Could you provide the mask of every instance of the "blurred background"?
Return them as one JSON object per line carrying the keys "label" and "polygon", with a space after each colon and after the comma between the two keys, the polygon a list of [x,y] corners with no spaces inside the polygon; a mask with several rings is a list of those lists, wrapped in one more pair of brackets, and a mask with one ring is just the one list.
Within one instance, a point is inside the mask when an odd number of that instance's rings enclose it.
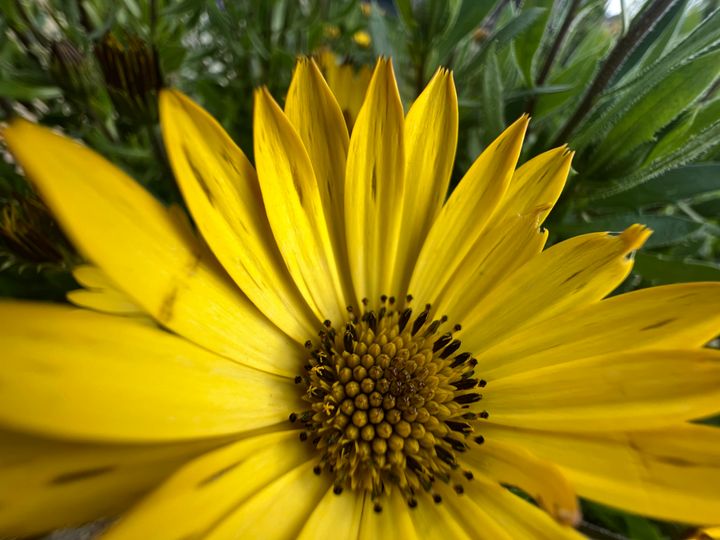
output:
{"label": "blurred background", "polygon": [[[157,91],[165,85],[180,88],[214,114],[252,160],[252,90],[265,84],[282,104],[297,55],[315,55],[352,125],[377,56],[392,56],[406,110],[440,65],[453,70],[460,104],[459,146],[451,188],[486,145],[523,112],[533,117],[521,161],[566,142],[576,153],[572,175],[560,202],[546,224],[554,241],[593,230],[620,231],[634,222],[645,223],[655,231],[636,259],[634,271],[621,290],[675,282],[720,280],[720,0],[400,0],[377,2],[339,0],[0,0],[0,122],[18,114],[57,128],[85,142],[131,174],[165,203],[183,205],[166,158],[158,126]],[[66,292],[77,287],[69,271],[81,260],[0,145],[0,296],[64,301]],[[657,522],[585,502],[582,531],[594,538],[651,540],[685,538],[693,532],[683,525]]]}

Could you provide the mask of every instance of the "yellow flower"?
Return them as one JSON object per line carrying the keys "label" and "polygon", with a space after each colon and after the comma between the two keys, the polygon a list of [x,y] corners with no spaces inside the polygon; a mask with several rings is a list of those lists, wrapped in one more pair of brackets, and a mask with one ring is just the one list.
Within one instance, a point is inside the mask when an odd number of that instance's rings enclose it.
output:
{"label": "yellow flower", "polygon": [[[0,379],[0,535],[22,535],[123,513],[106,534],[110,539],[167,538],[576,538],[577,495],[654,517],[704,525],[717,520],[720,481],[719,430],[688,422],[716,412],[720,395],[720,352],[701,348],[720,327],[719,283],[669,285],[603,299],[623,281],[649,231],[638,224],[617,235],[602,233],[580,236],[542,250],[547,234],[540,226],[563,187],[572,155],[564,148],[551,150],[515,169],[528,118],[518,120],[481,154],[446,202],[445,198],[457,142],[457,103],[451,74],[441,69],[405,117],[389,61],[380,60],[350,138],[337,103],[313,61],[301,60],[282,111],[265,89],[255,92],[255,169],[208,113],[177,91],[163,91],[160,104],[163,134],[175,175],[202,238],[121,171],[88,149],[45,128],[17,119],[5,132],[7,143],[81,252],[99,268],[78,269],[78,280],[99,293],[98,311],[112,311],[115,287],[121,315],[64,306],[6,300],[0,306],[3,362]],[[503,486],[515,486],[537,502],[532,505]]]}
{"label": "yellow flower", "polygon": [[328,84],[342,112],[349,130],[351,130],[357,118],[365,96],[372,74],[371,69],[367,66],[354,67],[351,63],[341,62],[332,52],[325,50],[317,56]]}
{"label": "yellow flower", "polygon": [[353,34],[353,41],[359,46],[364,48],[368,48],[372,43],[372,39],[369,33],[363,30],[359,30]]}

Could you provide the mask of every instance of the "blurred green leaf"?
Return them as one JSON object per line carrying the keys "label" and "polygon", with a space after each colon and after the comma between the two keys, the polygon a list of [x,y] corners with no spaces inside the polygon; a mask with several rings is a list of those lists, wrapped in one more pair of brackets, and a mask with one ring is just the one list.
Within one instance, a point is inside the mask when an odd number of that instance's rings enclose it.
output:
{"label": "blurred green leaf", "polygon": [[28,84],[13,80],[0,81],[0,96],[9,99],[19,100],[48,99],[56,98],[61,96],[62,92],[60,88],[53,86],[39,86]]}
{"label": "blurred green leaf", "polygon": [[505,126],[504,109],[503,86],[498,60],[494,45],[493,44],[487,54],[487,58],[485,68],[483,72],[483,86],[482,101],[483,123],[486,135],[485,140],[486,144],[492,141],[502,130]]}
{"label": "blurred green leaf", "polygon": [[669,256],[641,253],[636,254],[634,268],[634,272],[639,274],[657,284],[666,284],[680,282],[720,281],[720,265],[688,259],[676,259]]}
{"label": "blurred green leaf", "polygon": [[535,81],[535,60],[550,17],[552,5],[556,3],[548,0],[532,0],[526,4],[525,8],[531,7],[540,8],[544,10],[531,25],[514,40],[513,44],[515,55],[526,85],[533,86]]}
{"label": "blurred green leaf", "polygon": [[689,199],[715,192],[720,193],[720,163],[702,163],[698,164],[692,164],[669,171],[639,186],[615,196],[603,200],[603,204],[607,207],[642,207],[662,203],[672,203],[676,201]]}

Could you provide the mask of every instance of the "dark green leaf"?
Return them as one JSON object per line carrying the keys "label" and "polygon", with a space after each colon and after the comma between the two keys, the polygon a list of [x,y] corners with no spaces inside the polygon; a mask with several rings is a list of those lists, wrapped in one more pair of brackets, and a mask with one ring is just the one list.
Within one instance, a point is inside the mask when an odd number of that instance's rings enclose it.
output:
{"label": "dark green leaf", "polygon": [[683,260],[666,256],[643,253],[637,253],[635,259],[634,272],[658,284],[664,284],[680,282],[720,281],[720,265],[687,259]]}

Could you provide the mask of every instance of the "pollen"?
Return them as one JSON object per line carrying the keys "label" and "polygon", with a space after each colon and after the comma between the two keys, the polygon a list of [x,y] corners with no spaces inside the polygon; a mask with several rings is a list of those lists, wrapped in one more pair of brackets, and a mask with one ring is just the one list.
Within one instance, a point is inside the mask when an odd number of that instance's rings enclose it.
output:
{"label": "pollen", "polygon": [[304,384],[304,399],[308,404],[307,410],[290,414],[291,422],[301,422],[303,429],[299,438],[313,445],[319,454],[315,474],[331,473],[337,495],[345,489],[368,492],[374,500],[398,488],[412,508],[417,505],[416,494],[422,491],[433,493],[433,484],[439,480],[454,486],[473,477],[459,470],[458,457],[480,438],[475,434],[479,424],[485,417],[477,407],[483,396],[479,391],[487,383],[475,375],[476,360],[467,352],[461,352],[461,342],[452,336],[461,325],[448,326],[447,317],[431,318],[432,306],[428,304],[416,313],[411,307],[412,297],[408,296],[403,308],[397,308],[395,299],[383,295],[377,311],[369,309],[365,300],[360,315],[348,307],[348,318],[339,327],[326,320],[318,339],[305,342],[308,353],[304,374],[296,378],[297,384]]}

